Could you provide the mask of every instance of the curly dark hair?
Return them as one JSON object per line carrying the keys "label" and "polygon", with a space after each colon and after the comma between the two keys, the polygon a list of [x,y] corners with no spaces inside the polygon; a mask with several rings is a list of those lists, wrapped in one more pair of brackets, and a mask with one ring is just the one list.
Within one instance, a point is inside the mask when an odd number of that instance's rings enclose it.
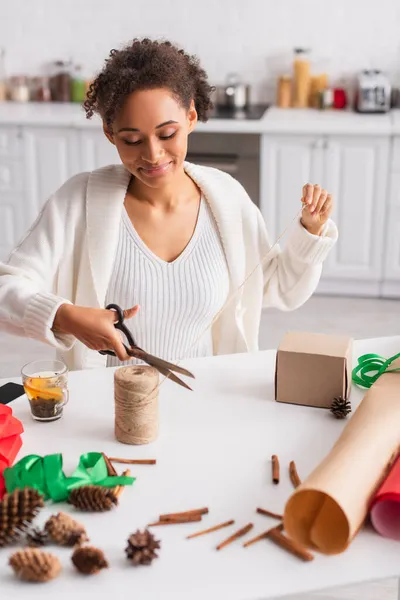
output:
{"label": "curly dark hair", "polygon": [[168,41],[155,41],[146,39],[134,39],[132,43],[120,50],[113,49],[102,70],[91,84],[88,90],[86,99],[83,105],[88,119],[98,112],[111,131],[113,121],[128,95],[137,90],[143,90],[161,88],[168,88],[177,100],[188,110],[193,99],[200,122],[207,121],[209,112],[214,107],[210,97],[214,88],[209,85],[206,72],[202,69],[196,56],[192,56]]}

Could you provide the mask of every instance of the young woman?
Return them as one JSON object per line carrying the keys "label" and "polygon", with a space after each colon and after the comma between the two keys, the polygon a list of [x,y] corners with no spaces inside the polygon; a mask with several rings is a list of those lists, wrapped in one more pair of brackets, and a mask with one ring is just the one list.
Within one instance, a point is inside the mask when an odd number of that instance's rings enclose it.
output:
{"label": "young woman", "polygon": [[[114,327],[115,313],[104,308],[110,302],[124,307],[127,323],[139,345],[149,352],[168,360],[256,350],[262,306],[291,310],[304,303],[312,294],[319,281],[323,261],[337,238],[337,230],[331,219],[332,197],[317,185],[306,185],[299,193],[299,209],[304,205],[301,218],[294,226],[284,250],[274,247],[261,266],[271,244],[261,214],[238,182],[223,172],[185,162],[189,135],[195,128],[197,120],[206,121],[211,106],[210,95],[212,90],[198,61],[170,43],[137,39],[120,51],[113,50],[104,67],[91,86],[84,105],[89,119],[95,112],[101,116],[105,135],[116,147],[122,163],[75,176],[68,181],[48,200],[36,221],[5,264],[0,264],[0,325],[2,330],[51,343],[71,369],[120,364],[129,358]],[[214,317],[257,264],[261,264],[213,324]],[[98,350],[113,349],[118,358],[103,357]]]}

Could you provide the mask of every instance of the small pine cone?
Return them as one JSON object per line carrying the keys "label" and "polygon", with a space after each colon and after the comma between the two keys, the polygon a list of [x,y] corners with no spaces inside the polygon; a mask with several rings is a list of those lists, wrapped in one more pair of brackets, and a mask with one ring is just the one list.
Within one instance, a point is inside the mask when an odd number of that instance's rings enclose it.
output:
{"label": "small pine cone", "polygon": [[108,568],[109,565],[102,551],[98,548],[87,546],[80,546],[73,553],[71,559],[75,567],[80,573],[89,575],[98,573],[101,569]]}
{"label": "small pine cone", "polygon": [[98,512],[109,511],[116,505],[118,505],[118,499],[112,488],[93,485],[89,485],[73,489],[69,497],[69,503],[73,505],[80,510],[85,511]]}
{"label": "small pine cone", "polygon": [[55,578],[61,573],[61,564],[58,558],[52,554],[46,553],[38,549],[29,548],[24,550],[18,551],[11,555],[9,559],[9,564],[17,576],[23,580],[33,582],[45,582]]}
{"label": "small pine cone", "polygon": [[351,411],[351,403],[347,400],[340,396],[333,399],[333,401],[330,410],[334,417],[338,419],[342,419],[346,418]]}
{"label": "small pine cone", "polygon": [[160,542],[156,540],[150,531],[146,529],[142,532],[138,530],[128,538],[128,545],[125,550],[127,557],[132,563],[134,565],[150,565],[153,559],[158,557],[158,554],[154,551],[160,548]]}
{"label": "small pine cone", "polygon": [[47,532],[38,528],[33,528],[27,532],[26,537],[27,545],[30,547],[34,547],[43,546],[47,544],[49,540]]}
{"label": "small pine cone", "polygon": [[35,489],[31,488],[24,488],[5,495],[0,503],[0,547],[12,542],[20,536],[21,532],[25,531],[36,516],[40,508],[44,506],[43,496]]}
{"label": "small pine cone", "polygon": [[49,518],[45,525],[45,529],[51,541],[62,546],[67,546],[71,547],[77,545],[79,545],[89,540],[88,539],[85,528],[66,513],[61,512]]}

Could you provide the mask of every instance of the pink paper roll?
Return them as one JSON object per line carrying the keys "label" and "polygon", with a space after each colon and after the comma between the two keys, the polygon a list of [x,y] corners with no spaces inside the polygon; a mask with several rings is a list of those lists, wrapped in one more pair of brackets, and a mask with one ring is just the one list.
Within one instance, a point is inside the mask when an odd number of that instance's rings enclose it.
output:
{"label": "pink paper roll", "polygon": [[372,500],[370,510],[370,518],[373,526],[378,533],[385,537],[397,540],[400,540],[400,455],[396,460],[388,475]]}

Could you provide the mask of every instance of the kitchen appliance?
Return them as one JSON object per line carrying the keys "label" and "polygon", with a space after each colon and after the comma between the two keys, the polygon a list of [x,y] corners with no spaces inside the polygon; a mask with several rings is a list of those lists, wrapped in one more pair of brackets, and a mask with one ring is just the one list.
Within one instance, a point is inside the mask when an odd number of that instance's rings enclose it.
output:
{"label": "kitchen appliance", "polygon": [[265,104],[250,104],[241,109],[218,105],[217,104],[209,115],[209,119],[224,119],[247,120],[258,120],[262,118],[267,109],[268,109],[269,105]]}
{"label": "kitchen appliance", "polygon": [[364,70],[357,76],[357,86],[355,104],[355,110],[362,113],[383,113],[390,110],[391,102],[391,85],[386,75],[382,72],[378,70]]}
{"label": "kitchen appliance", "polygon": [[194,131],[189,137],[188,161],[196,164],[215,168],[230,174],[241,183],[255,204],[259,206],[260,180],[260,134],[232,133],[211,133]]}
{"label": "kitchen appliance", "polygon": [[243,109],[250,104],[250,95],[251,89],[250,85],[243,83],[240,79],[239,75],[235,73],[228,74],[226,85],[222,86],[216,86],[216,91],[214,101],[217,106],[221,106],[233,109]]}

